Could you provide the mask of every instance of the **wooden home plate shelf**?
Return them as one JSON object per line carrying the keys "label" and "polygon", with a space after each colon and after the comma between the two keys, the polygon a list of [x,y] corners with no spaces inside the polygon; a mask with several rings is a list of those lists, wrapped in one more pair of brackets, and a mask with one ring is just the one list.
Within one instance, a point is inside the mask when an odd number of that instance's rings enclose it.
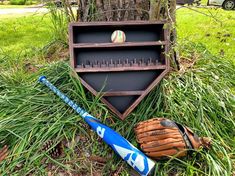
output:
{"label": "wooden home plate shelf", "polygon": [[[164,26],[165,22],[159,21],[154,22],[140,21],[127,21],[123,22],[103,22],[71,23],[69,28],[71,65],[78,74],[81,82],[87,89],[95,95],[99,94],[103,95],[101,99],[116,115],[122,119],[124,119],[140,102],[161,80],[165,76],[169,70],[168,50],[169,46],[169,36],[168,31]],[[111,43],[111,36],[114,30],[123,30],[126,36],[126,42],[122,43]]]}

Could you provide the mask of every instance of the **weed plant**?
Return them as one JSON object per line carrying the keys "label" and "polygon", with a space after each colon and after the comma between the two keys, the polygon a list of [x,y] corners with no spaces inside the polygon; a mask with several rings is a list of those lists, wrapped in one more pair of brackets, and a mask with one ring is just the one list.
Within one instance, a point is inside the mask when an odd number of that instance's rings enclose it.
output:
{"label": "weed plant", "polygon": [[64,42],[62,43],[67,44],[68,38],[68,23],[69,23],[68,19],[65,14],[64,10],[60,8],[58,8],[53,4],[51,4],[47,7],[49,8],[51,23],[52,21],[52,28],[51,28],[54,35],[54,40],[58,40]]}
{"label": "weed plant", "polygon": [[[235,139],[235,121],[234,117],[235,103],[234,89],[235,83],[235,65],[230,61],[216,57],[209,53],[203,45],[191,43],[182,44],[180,49],[183,57],[191,61],[198,58],[193,66],[182,72],[171,72],[161,83],[158,87],[147,96],[131,115],[122,121],[110,114],[105,105],[99,101],[100,97],[95,97],[86,92],[69,67],[65,62],[58,62],[49,64],[38,72],[26,77],[18,72],[8,71],[2,71],[0,78],[0,145],[8,144],[11,152],[5,161],[1,163],[1,175],[48,175],[49,172],[58,174],[60,172],[69,174],[91,175],[99,173],[103,175],[111,175],[115,173],[126,175],[131,172],[131,168],[124,162],[104,143],[97,136],[73,110],[66,105],[55,95],[37,81],[38,75],[44,75],[61,90],[87,110],[93,115],[128,139],[133,144],[138,147],[133,131],[134,125],[138,122],[151,118],[163,116],[176,121],[193,129],[198,135],[211,137],[213,142],[210,150],[201,150],[194,152],[189,156],[179,159],[173,157],[169,160],[157,162],[155,175],[193,175],[228,176],[232,175],[234,167]],[[51,158],[46,151],[42,151],[43,144],[50,139],[56,143],[62,141],[66,143],[63,157],[56,159]],[[97,156],[105,158],[109,161],[102,165],[89,159],[89,156]]]}

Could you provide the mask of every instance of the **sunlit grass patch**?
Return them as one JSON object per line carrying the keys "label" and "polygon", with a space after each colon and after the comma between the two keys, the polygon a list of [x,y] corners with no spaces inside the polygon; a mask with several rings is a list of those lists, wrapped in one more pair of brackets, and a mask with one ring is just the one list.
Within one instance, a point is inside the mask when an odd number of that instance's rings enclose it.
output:
{"label": "sunlit grass patch", "polygon": [[[234,59],[235,57],[235,15],[234,11],[228,11],[221,9],[211,9],[195,8],[198,12],[189,9],[183,8],[179,8],[181,9],[177,9],[177,24],[178,42],[181,43],[185,40],[198,43],[205,45],[207,49],[215,55],[222,57],[226,59]],[[205,14],[199,14],[203,12]]]}
{"label": "sunlit grass patch", "polygon": [[4,18],[0,20],[0,49],[10,54],[13,53],[20,53],[20,52],[25,50],[27,51],[31,50],[31,52],[35,48],[41,47],[51,40],[50,21],[49,16],[47,15],[26,15],[28,16],[23,16],[14,18],[10,17],[8,18]]}

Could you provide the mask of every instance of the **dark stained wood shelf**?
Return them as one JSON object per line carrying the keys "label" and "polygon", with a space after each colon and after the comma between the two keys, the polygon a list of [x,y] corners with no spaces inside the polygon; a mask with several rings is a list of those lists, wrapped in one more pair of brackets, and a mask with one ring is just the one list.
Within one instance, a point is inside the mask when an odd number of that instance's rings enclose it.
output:
{"label": "dark stained wood shelf", "polygon": [[[75,72],[79,75],[79,79],[84,87],[96,96],[101,96],[101,101],[104,103],[122,120],[127,117],[144,98],[161,80],[169,71],[170,65],[169,58],[170,34],[169,29],[166,28],[168,25],[166,21],[118,21],[106,22],[78,22],[70,23],[69,30],[69,37],[70,57],[71,65]],[[115,30],[120,30],[124,32],[127,40],[123,43],[111,43],[111,36]]]}
{"label": "dark stained wood shelf", "polygon": [[84,68],[75,68],[75,71],[79,73],[92,72],[111,72],[128,71],[137,71],[154,70],[159,70],[166,69],[167,67],[166,65],[162,65],[158,64],[160,65],[148,66],[144,66],[146,67],[140,66],[136,66],[120,67],[100,67],[96,68],[98,67]]}
{"label": "dark stained wood shelf", "polygon": [[145,91],[109,91],[105,92],[101,92],[101,95],[104,96],[127,96],[136,95],[140,95]]}
{"label": "dark stained wood shelf", "polygon": [[149,42],[133,42],[117,43],[77,43],[73,44],[73,48],[110,48],[123,47],[127,47],[144,46],[160,46],[165,45],[168,43],[165,41],[153,41]]}

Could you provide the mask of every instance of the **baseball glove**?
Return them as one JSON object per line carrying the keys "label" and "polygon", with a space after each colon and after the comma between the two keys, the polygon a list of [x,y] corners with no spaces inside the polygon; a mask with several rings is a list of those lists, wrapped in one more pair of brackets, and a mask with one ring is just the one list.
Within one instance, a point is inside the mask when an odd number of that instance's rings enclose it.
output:
{"label": "baseball glove", "polygon": [[5,145],[1,150],[0,148],[0,163],[2,161],[7,157],[8,153],[8,146]]}
{"label": "baseball glove", "polygon": [[157,159],[164,159],[170,156],[182,157],[188,155],[188,149],[196,150],[202,147],[209,148],[210,144],[210,138],[200,138],[195,134],[187,127],[185,127],[175,122],[165,118],[155,118],[138,123],[135,128],[135,133],[137,138],[137,142],[139,143],[142,150],[150,157]]}

